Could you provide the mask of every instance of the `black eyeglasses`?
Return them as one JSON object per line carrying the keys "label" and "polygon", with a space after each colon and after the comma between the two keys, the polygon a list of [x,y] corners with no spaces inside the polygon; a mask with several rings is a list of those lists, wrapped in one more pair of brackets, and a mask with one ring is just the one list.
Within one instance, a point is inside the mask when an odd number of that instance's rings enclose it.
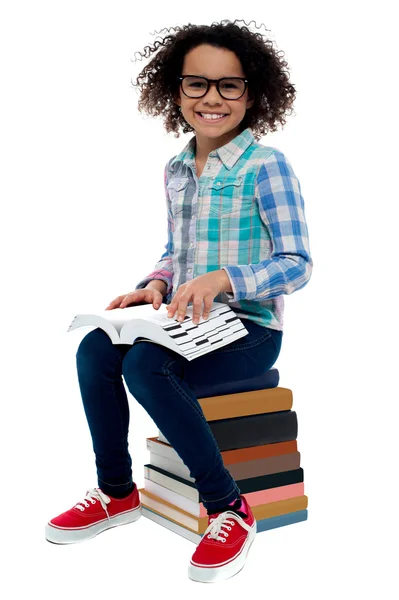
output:
{"label": "black eyeglasses", "polygon": [[212,83],[216,84],[218,92],[222,98],[229,100],[237,100],[243,96],[247,88],[248,80],[244,78],[235,77],[223,78],[216,80],[198,76],[186,75],[178,77],[182,91],[188,98],[201,98],[207,94]]}

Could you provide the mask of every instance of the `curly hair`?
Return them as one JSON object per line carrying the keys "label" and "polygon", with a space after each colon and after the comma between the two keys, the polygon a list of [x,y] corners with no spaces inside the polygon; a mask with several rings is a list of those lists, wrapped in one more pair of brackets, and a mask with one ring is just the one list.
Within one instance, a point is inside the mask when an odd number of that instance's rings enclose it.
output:
{"label": "curly hair", "polygon": [[[175,137],[180,137],[179,128],[185,133],[195,130],[186,122],[175,101],[179,93],[179,83],[176,77],[181,76],[185,55],[190,51],[200,45],[205,44],[233,51],[240,61],[248,82],[249,95],[255,102],[248,110],[240,125],[240,131],[250,127],[257,141],[269,131],[276,131],[278,122],[284,127],[286,114],[291,114],[296,92],[294,85],[289,82],[289,74],[283,52],[274,50],[272,42],[259,33],[251,32],[244,20],[245,25],[240,27],[236,23],[240,21],[223,21],[209,25],[195,25],[190,23],[181,27],[166,28],[154,33],[169,32],[161,41],[155,40],[153,46],[145,46],[143,52],[137,52],[143,58],[148,58],[154,52],[161,48],[138,76],[135,83],[130,82],[141,91],[138,106],[139,112],[145,112],[152,116],[162,115],[164,119],[164,126],[167,132],[175,132]],[[178,33],[171,34],[171,28]]]}

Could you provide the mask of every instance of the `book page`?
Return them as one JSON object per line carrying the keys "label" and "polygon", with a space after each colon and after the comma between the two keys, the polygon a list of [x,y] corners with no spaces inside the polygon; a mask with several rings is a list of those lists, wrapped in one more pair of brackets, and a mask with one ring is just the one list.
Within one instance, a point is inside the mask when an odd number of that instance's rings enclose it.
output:
{"label": "book page", "polygon": [[[110,310],[95,310],[90,312],[105,319],[111,323],[119,334],[124,324],[134,319],[142,319],[155,322],[161,324],[157,318],[158,316],[158,311],[153,308],[152,304],[146,304],[144,305],[140,305],[130,306],[122,309],[118,308]],[[159,309],[163,314],[161,322],[170,321],[167,317],[167,311],[166,306],[162,305]]]}
{"label": "book page", "polygon": [[201,315],[198,325],[192,322],[193,305],[187,307],[186,315],[183,322],[178,322],[175,317],[171,319],[162,315],[155,315],[157,318],[156,322],[160,325],[177,345],[180,351],[189,361],[195,358],[234,341],[248,334],[244,325],[227,304],[213,302],[208,319],[203,319]]}

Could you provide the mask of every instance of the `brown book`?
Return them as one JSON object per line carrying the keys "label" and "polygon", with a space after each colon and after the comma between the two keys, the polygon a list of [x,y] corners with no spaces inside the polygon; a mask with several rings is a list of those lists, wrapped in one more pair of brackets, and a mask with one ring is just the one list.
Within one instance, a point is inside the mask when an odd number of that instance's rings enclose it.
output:
{"label": "brown book", "polygon": [[225,466],[234,463],[245,462],[258,459],[289,454],[297,452],[297,440],[267,444],[232,450],[225,451],[221,452],[223,460]]}
{"label": "brown book", "polygon": [[[245,479],[249,479],[266,475],[296,470],[300,467],[300,452],[255,460],[254,461],[235,463],[227,465],[226,468],[234,479],[238,480]],[[190,471],[183,461],[180,457],[176,460],[151,452],[150,455],[150,465],[160,468],[169,473],[174,474],[194,483],[195,479],[190,475]]]}
{"label": "brown book", "polygon": [[295,452],[295,453],[259,459],[252,461],[236,463],[227,465],[226,468],[235,480],[248,479],[260,476],[265,475],[294,470],[300,467],[300,452]]}
{"label": "brown book", "polygon": [[291,390],[283,387],[277,387],[273,388],[239,393],[197,399],[207,421],[211,421],[272,412],[287,411],[292,409],[293,401],[293,395]]}
{"label": "brown book", "polygon": [[[291,441],[274,443],[231,450],[221,452],[223,462],[225,466],[241,462],[246,462],[254,460],[293,453],[297,452],[297,439]],[[173,460],[180,460],[179,456],[172,446],[161,441],[156,437],[150,437],[146,439],[147,445],[147,449],[151,452],[164,456]]]}
{"label": "brown book", "polygon": [[[139,489],[141,502],[144,507],[153,511],[197,533],[203,534],[208,526],[208,517],[196,517],[187,512],[143,489]],[[308,499],[306,495],[284,500],[251,507],[254,516],[256,520],[260,520],[306,509],[308,504]]]}

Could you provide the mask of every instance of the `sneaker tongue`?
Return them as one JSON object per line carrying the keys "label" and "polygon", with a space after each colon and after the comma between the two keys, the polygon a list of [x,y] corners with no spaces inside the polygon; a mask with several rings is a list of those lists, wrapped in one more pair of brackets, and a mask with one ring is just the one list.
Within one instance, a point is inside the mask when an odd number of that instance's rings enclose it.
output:
{"label": "sneaker tongue", "polygon": [[217,512],[211,514],[210,516],[214,516],[221,513],[225,512],[230,511],[234,512],[244,519],[248,517],[248,515],[242,510],[240,510],[241,507],[244,508],[244,503],[241,498],[238,498],[235,502],[228,505],[222,508],[217,510]]}
{"label": "sneaker tongue", "polygon": [[233,511],[241,517],[246,519],[248,515],[240,509],[244,507],[244,504],[241,498],[238,498],[235,502],[227,507],[227,510]]}

